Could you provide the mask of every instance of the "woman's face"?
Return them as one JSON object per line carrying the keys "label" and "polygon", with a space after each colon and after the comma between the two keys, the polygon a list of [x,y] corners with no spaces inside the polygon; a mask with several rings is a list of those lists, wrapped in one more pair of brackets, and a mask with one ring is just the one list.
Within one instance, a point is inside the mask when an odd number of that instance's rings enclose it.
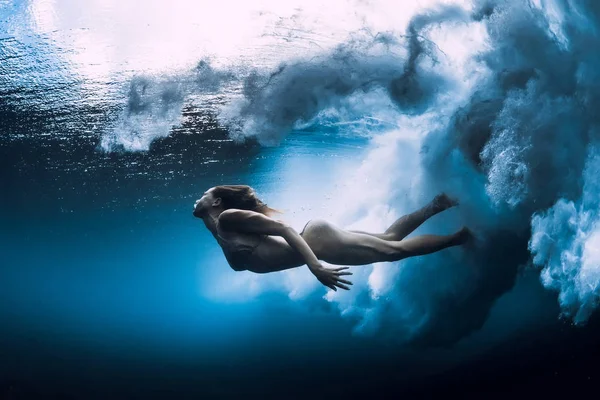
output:
{"label": "woman's face", "polygon": [[208,210],[209,208],[214,202],[216,200],[213,194],[212,195],[213,187],[204,193],[203,196],[194,203],[194,208],[193,215],[200,218],[204,211]]}

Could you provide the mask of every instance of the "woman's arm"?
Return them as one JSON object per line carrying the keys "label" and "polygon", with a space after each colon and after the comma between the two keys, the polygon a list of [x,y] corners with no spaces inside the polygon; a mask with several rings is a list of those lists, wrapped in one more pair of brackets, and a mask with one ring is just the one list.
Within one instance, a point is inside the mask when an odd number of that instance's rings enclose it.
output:
{"label": "woman's arm", "polygon": [[290,226],[280,221],[275,220],[263,214],[247,210],[229,209],[222,212],[219,217],[219,225],[225,229],[248,233],[253,233],[270,235],[283,237],[290,245],[302,255],[308,267],[320,265],[319,261],[314,253],[303,238]]}
{"label": "woman's arm", "polygon": [[349,290],[342,283],[351,284],[350,282],[340,278],[341,275],[351,275],[351,272],[339,272],[348,268],[346,267],[331,269],[324,268],[312,250],[300,234],[290,226],[280,221],[275,220],[263,214],[247,210],[229,209],[222,212],[219,217],[219,225],[225,229],[249,233],[263,234],[283,237],[288,243],[293,248],[301,254],[310,270],[324,285],[336,290],[336,286]]}

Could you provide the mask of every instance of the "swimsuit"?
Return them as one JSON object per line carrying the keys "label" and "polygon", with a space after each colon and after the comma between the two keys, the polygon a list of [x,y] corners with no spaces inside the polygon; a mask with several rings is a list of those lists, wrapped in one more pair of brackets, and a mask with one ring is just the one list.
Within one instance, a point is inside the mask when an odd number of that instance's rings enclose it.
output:
{"label": "swimsuit", "polygon": [[301,237],[303,235],[306,228],[311,221],[310,219],[305,225],[300,233],[299,233]]}

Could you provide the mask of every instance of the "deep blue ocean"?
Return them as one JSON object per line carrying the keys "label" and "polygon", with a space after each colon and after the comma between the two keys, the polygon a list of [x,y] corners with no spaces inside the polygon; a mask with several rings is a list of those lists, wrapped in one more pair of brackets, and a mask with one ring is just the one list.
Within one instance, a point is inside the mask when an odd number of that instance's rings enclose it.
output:
{"label": "deep blue ocean", "polygon": [[[591,0],[402,2],[337,0],[330,2],[165,2],[45,0],[0,0],[0,398],[120,399],[321,398],[437,398],[452,394],[468,399],[594,393],[598,382],[600,267],[600,6]],[[332,293],[303,268],[263,275],[231,270],[211,233],[192,214],[193,203],[208,188],[222,184],[248,184],[298,232],[310,218],[325,218],[352,230],[383,231],[397,218],[420,207],[442,190],[460,199],[460,206],[432,218],[414,233],[449,233],[466,224],[478,235],[475,249],[455,248],[398,262],[352,267],[352,290]]]}

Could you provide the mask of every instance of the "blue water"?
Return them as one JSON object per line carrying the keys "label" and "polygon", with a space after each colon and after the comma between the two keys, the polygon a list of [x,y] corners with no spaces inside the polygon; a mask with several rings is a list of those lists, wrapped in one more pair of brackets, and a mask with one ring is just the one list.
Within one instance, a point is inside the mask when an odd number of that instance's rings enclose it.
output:
{"label": "blue water", "polygon": [[[600,10],[593,2],[457,2],[451,5],[382,3],[376,6],[336,4],[238,6],[215,5],[202,17],[196,3],[170,5],[152,1],[152,7],[89,4],[85,9],[72,1],[0,1],[0,393],[15,398],[54,396],[73,398],[220,398],[259,397],[321,398],[389,390],[405,395],[461,392],[460,382],[468,382],[472,394],[498,388],[517,394],[521,385],[538,394],[556,387],[583,390],[599,379],[593,366],[600,282],[597,186],[600,89],[597,85]],[[399,262],[353,268],[351,292],[330,294],[305,268],[265,275],[232,271],[207,229],[191,215],[193,202],[212,185],[250,184],[269,205],[285,211],[283,218],[299,231],[310,218],[323,217],[349,228],[381,232],[398,217],[421,206],[441,190],[458,197],[462,206],[431,218],[416,233],[447,233],[467,224],[478,234],[479,247],[470,250],[458,248]],[[217,36],[212,28],[231,25],[238,28]]]}

